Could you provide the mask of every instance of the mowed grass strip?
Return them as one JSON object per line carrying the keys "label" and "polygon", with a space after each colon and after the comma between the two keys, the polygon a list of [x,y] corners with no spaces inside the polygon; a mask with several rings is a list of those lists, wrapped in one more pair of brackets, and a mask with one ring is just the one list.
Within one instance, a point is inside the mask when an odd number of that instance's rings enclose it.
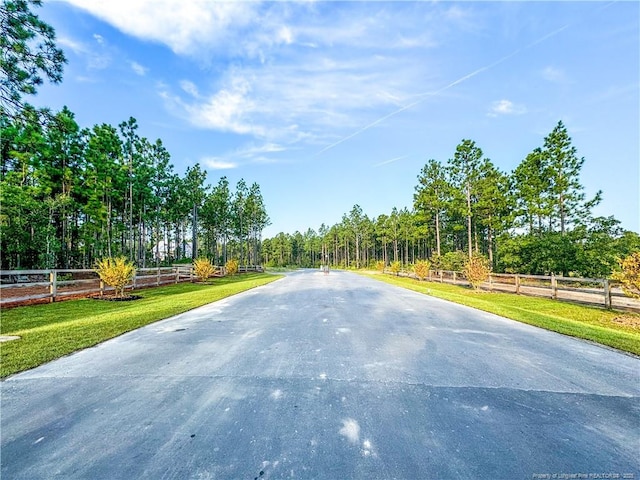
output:
{"label": "mowed grass strip", "polygon": [[608,310],[549,299],[496,292],[479,291],[475,292],[469,288],[462,286],[415,280],[410,278],[379,274],[363,274],[369,277],[391,284],[495,314],[552,331],[602,344],[622,351],[640,355],[640,314]]}
{"label": "mowed grass strip", "polygon": [[90,299],[73,300],[50,304],[19,307],[1,311],[0,334],[5,335],[16,335],[21,339],[0,343],[1,364],[0,373],[1,378],[29,369],[84,348],[90,347],[106,340],[143,326],[276,280],[283,276],[268,274],[243,274],[234,276],[214,279],[204,284],[183,283],[175,285],[139,290],[133,293],[144,298],[135,301],[115,302]]}

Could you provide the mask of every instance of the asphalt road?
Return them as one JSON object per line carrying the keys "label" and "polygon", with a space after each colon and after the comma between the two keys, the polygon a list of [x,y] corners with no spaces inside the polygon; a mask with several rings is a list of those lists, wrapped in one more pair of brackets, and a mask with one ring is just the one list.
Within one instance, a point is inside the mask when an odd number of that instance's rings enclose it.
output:
{"label": "asphalt road", "polygon": [[347,273],[306,271],[147,327],[9,379],[1,383],[1,479],[314,479],[451,479],[640,478],[640,360],[604,348]]}

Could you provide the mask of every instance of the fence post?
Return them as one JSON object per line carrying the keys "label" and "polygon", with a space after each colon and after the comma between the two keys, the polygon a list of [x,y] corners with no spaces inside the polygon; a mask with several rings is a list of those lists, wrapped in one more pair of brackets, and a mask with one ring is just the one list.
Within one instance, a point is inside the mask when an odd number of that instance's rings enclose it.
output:
{"label": "fence post", "polygon": [[551,276],[551,283],[552,295],[552,299],[557,299],[557,281],[556,277],[554,273],[552,273]]}
{"label": "fence post", "polygon": [[157,270],[156,285],[157,286],[161,285],[160,284],[160,269],[158,266]]}
{"label": "fence post", "polygon": [[518,274],[516,274],[515,277],[515,293],[518,294],[520,293],[520,278]]}
{"label": "fence post", "polygon": [[456,284],[456,273],[457,272],[453,271],[453,284]]}
{"label": "fence post", "polygon": [[441,270],[439,270],[440,283],[443,283],[443,271]]}
{"label": "fence post", "polygon": [[611,287],[608,279],[604,279],[603,281],[604,291],[604,300],[605,308],[610,309],[612,308]]}
{"label": "fence post", "polygon": [[104,287],[105,285],[103,280],[100,280],[100,296],[102,297],[104,294]]}
{"label": "fence post", "polygon": [[50,270],[49,275],[49,279],[50,303],[56,302],[55,301],[55,300],[57,293],[57,271],[55,270]]}
{"label": "fence post", "polygon": [[493,290],[492,274],[490,272],[489,277],[489,291],[492,292]]}

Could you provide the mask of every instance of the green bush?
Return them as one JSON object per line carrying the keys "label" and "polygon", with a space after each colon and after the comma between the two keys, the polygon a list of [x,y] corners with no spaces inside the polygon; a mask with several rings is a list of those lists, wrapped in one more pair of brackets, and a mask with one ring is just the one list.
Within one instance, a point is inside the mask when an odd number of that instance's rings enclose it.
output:
{"label": "green bush", "polygon": [[440,269],[444,270],[455,271],[462,271],[467,261],[467,256],[464,252],[460,251],[454,252],[448,252],[443,255],[439,259]]}
{"label": "green bush", "polygon": [[134,278],[136,270],[134,265],[127,260],[124,256],[113,258],[109,257],[97,261],[95,270],[103,282],[115,289],[115,296],[119,298],[125,297],[124,289]]}

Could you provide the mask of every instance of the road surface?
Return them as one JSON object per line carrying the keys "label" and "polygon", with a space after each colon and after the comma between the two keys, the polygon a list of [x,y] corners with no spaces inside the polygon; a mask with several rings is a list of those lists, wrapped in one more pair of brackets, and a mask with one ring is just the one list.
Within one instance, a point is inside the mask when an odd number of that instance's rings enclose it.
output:
{"label": "road surface", "polygon": [[640,360],[614,351],[345,272],[302,271],[281,280],[146,327],[8,379],[1,384],[1,479],[283,479],[463,479],[640,478]]}

